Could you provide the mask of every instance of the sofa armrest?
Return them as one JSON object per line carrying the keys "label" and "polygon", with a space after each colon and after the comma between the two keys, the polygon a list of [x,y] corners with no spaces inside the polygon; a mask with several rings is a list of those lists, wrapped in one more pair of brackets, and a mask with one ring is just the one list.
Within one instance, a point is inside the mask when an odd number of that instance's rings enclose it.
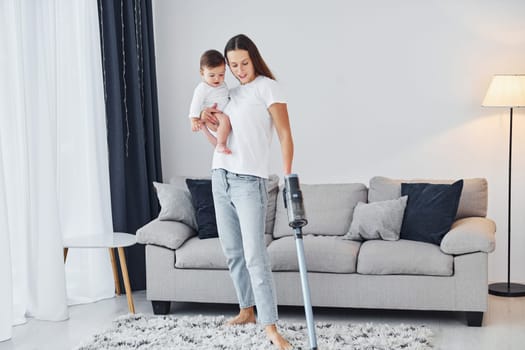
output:
{"label": "sofa armrest", "polygon": [[147,244],[151,244],[165,247],[173,250],[177,249],[187,240],[197,234],[195,230],[186,224],[176,221],[162,221],[157,218],[153,220],[137,230],[136,234],[138,243]]}
{"label": "sofa armrest", "polygon": [[495,236],[496,226],[493,220],[482,217],[469,217],[455,221],[451,229],[443,238],[440,245],[441,250],[445,253],[456,255],[465,254],[479,251],[489,253],[495,250]]}

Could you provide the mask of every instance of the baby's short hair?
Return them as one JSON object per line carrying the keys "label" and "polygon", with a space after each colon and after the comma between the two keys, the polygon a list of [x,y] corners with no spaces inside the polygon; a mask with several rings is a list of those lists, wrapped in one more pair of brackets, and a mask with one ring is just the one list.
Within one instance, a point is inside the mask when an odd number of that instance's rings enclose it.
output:
{"label": "baby's short hair", "polygon": [[200,67],[201,69],[205,67],[212,68],[218,67],[222,65],[225,65],[225,61],[224,57],[219,51],[215,50],[208,50],[202,54],[200,60]]}

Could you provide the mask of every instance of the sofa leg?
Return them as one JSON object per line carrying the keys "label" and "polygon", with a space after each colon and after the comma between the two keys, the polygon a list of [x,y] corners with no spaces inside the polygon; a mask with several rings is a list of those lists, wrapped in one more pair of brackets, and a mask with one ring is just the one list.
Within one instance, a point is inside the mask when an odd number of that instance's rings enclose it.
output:
{"label": "sofa leg", "polygon": [[468,311],[466,312],[465,312],[467,320],[467,325],[470,327],[481,327],[482,325],[483,317],[484,313],[482,312],[476,312]]}
{"label": "sofa leg", "polygon": [[151,301],[153,310],[153,313],[156,315],[164,315],[168,314],[170,310],[171,302],[169,301]]}

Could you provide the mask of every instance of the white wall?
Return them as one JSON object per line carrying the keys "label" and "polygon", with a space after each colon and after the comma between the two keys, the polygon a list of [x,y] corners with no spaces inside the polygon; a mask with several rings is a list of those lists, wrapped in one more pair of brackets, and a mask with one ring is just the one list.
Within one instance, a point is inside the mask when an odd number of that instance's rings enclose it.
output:
{"label": "white wall", "polygon": [[[175,175],[209,175],[212,151],[202,135],[191,133],[187,114],[193,89],[199,81],[198,62],[202,51],[212,48],[222,51],[227,40],[238,33],[245,33],[255,41],[265,59],[287,91],[295,145],[294,172],[299,173],[303,183],[352,181],[367,183],[370,177],[380,175],[398,178],[451,178],[486,177],[489,183],[489,215],[498,225],[496,253],[490,255],[489,276],[490,281],[506,281],[508,129],[508,110],[484,108],[480,105],[492,75],[498,73],[525,73],[525,1],[444,1],[440,0],[310,1],[179,1],[155,0],[154,7],[163,171],[165,181]],[[513,171],[512,280],[525,282],[525,110],[516,109],[514,121]],[[282,175],[279,150],[276,140],[272,171]],[[237,84],[230,74],[227,80],[230,86]]]}

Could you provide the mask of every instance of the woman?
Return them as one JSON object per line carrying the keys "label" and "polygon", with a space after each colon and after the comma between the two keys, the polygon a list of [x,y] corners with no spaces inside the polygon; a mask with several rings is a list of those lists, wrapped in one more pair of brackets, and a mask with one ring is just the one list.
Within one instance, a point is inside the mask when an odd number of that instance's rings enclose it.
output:
{"label": "woman", "polygon": [[[270,145],[274,126],[280,141],[284,174],[291,173],[293,153],[293,145],[286,102],[278,85],[255,45],[247,36],[241,34],[230,39],[225,48],[225,58],[230,69],[241,85],[230,90],[230,101],[223,112],[229,116],[232,128],[228,143],[231,154],[214,152],[212,171],[212,187],[220,241],[227,261],[240,306],[240,313],[227,323],[232,324],[256,323],[255,306],[259,322],[264,325],[268,338],[280,349],[292,349],[291,344],[280,335],[275,324],[278,318],[275,290],[269,259],[264,239],[267,204],[267,180],[269,176]],[[214,108],[207,108],[201,114],[202,119],[216,124],[218,119],[212,114],[221,112]]]}

